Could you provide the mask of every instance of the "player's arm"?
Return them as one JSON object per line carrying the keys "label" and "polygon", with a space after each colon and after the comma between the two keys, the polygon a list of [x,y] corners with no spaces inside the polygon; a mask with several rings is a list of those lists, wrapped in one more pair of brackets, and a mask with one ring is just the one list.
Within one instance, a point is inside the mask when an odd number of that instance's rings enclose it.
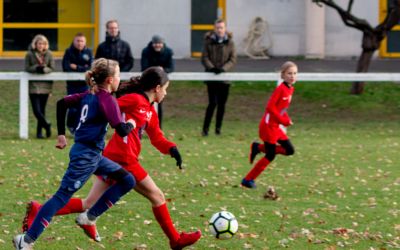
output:
{"label": "player's arm", "polygon": [[165,138],[164,134],[161,130],[159,126],[159,121],[153,106],[152,111],[154,115],[152,115],[152,117],[149,122],[147,127],[146,128],[146,132],[148,135],[153,146],[157,148],[161,153],[165,154],[169,154],[176,160],[176,164],[181,170],[182,168],[182,158],[176,144],[172,142]]}
{"label": "player's arm", "polygon": [[290,118],[289,120],[288,116],[283,116],[283,115],[279,113],[277,106],[278,102],[281,97],[281,90],[280,88],[276,88],[272,94],[268,102],[267,106],[267,110],[271,115],[277,119],[279,123],[284,125],[285,126],[289,126],[290,124]]}
{"label": "player's arm", "polygon": [[58,136],[56,146],[56,148],[62,149],[66,147],[67,145],[67,141],[65,135],[65,120],[68,107],[69,108],[78,105],[80,101],[85,94],[86,93],[80,93],[78,94],[70,95],[63,98],[58,101],[57,100],[56,111],[57,124]]}
{"label": "player's arm", "polygon": [[120,107],[119,109],[116,99],[112,96],[110,95],[103,98],[100,98],[100,107],[104,115],[112,128],[114,128],[116,132],[119,136],[124,137],[128,135],[136,126],[136,124],[134,120],[130,119],[126,122],[123,121],[121,114]]}

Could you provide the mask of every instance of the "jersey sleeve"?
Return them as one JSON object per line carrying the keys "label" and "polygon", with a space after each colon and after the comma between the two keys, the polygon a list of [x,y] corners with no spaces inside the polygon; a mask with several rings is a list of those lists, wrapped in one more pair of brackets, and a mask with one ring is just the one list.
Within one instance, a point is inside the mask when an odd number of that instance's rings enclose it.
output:
{"label": "jersey sleeve", "polygon": [[123,122],[121,112],[116,99],[111,95],[100,95],[99,98],[99,102],[100,108],[104,116],[112,128],[116,128],[119,124]]}
{"label": "jersey sleeve", "polygon": [[281,114],[280,114],[277,105],[278,107],[278,102],[281,97],[282,93],[282,89],[279,87],[277,87],[273,92],[268,102],[267,107],[267,111],[275,118],[276,118],[279,123],[285,125],[285,126],[289,125],[290,121],[288,117]]}
{"label": "jersey sleeve", "polygon": [[85,92],[83,93],[79,93],[66,96],[63,98],[66,108],[72,107],[79,106],[81,99],[89,92]]}
{"label": "jersey sleeve", "polygon": [[161,153],[165,154],[169,154],[171,147],[175,147],[177,145],[176,144],[166,139],[163,132],[161,130],[159,126],[159,122],[157,114],[154,108],[155,107],[151,107],[152,111],[153,114],[146,128],[146,132],[148,135],[153,146],[157,148]]}

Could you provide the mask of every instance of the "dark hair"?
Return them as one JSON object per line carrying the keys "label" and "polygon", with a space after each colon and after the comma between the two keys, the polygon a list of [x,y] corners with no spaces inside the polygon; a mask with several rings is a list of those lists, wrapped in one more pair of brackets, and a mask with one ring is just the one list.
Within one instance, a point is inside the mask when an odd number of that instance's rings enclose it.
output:
{"label": "dark hair", "polygon": [[214,23],[214,25],[221,23],[222,23],[226,24],[224,19],[220,18],[218,19],[216,19]]}
{"label": "dark hair", "polygon": [[142,72],[141,76],[133,77],[127,82],[121,83],[116,94],[118,98],[119,97],[131,93],[135,93],[144,92],[155,88],[159,85],[162,86],[166,84],[169,80],[167,73],[162,69],[164,68],[157,66],[149,67],[149,68]]}
{"label": "dark hair", "polygon": [[80,32],[76,33],[74,37],[85,37],[84,33]]}
{"label": "dark hair", "polygon": [[104,83],[107,77],[114,76],[116,72],[116,67],[118,66],[118,62],[113,60],[103,58],[99,58],[94,61],[91,66],[91,70],[87,71],[85,77],[86,75],[86,82],[90,87],[92,93],[97,91],[96,88],[98,86],[102,86]]}
{"label": "dark hair", "polygon": [[108,29],[109,24],[114,23],[116,23],[119,28],[119,24],[117,20],[116,19],[112,19],[106,22],[106,29]]}

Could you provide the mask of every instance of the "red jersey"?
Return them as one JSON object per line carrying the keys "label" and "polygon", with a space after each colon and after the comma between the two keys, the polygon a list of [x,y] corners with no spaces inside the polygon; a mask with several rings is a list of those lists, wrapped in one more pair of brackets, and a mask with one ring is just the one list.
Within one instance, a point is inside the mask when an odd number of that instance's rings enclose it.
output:
{"label": "red jersey", "polygon": [[279,124],[286,126],[290,125],[291,120],[287,112],[287,110],[289,107],[292,97],[294,90],[294,86],[290,87],[285,83],[283,82],[274,90],[267,104],[265,112],[260,122],[260,127],[265,125],[275,127],[279,127]]}
{"label": "red jersey", "polygon": [[103,153],[104,156],[123,165],[133,164],[138,162],[138,157],[141,151],[141,139],[145,130],[147,133],[153,146],[155,146],[161,153],[165,154],[169,153],[170,148],[177,145],[167,140],[164,135],[159,126],[159,122],[157,113],[145,94],[132,93],[134,94],[128,94],[123,96],[118,99],[118,104],[125,120],[133,119],[136,123],[135,129],[127,136],[121,138],[115,131],[111,139],[108,143]]}

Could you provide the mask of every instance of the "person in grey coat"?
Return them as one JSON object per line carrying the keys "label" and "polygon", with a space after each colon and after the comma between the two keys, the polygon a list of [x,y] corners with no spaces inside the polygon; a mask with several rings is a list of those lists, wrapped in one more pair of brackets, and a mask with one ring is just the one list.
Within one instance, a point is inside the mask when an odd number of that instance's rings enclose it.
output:
{"label": "person in grey coat", "polygon": [[[47,138],[51,136],[51,124],[46,120],[45,111],[49,96],[52,91],[52,81],[38,80],[34,81],[29,81],[29,95],[33,111],[34,114],[37,120],[37,124],[36,137],[39,139],[45,138],[42,133],[42,130],[45,129]],[[25,70],[30,73],[45,74],[52,72],[55,68],[55,62],[51,52],[49,49],[49,43],[47,38],[43,35],[39,34],[34,37],[25,57]]]}

